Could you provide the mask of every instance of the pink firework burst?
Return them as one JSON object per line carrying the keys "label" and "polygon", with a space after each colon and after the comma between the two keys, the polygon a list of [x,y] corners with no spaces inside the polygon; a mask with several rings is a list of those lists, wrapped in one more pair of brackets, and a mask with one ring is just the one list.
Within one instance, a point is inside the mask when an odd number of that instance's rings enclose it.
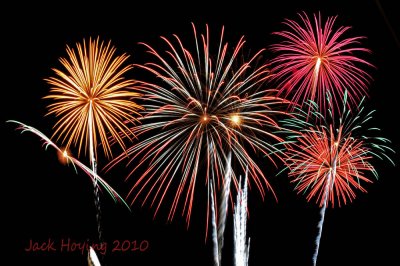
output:
{"label": "pink firework burst", "polygon": [[314,22],[304,12],[300,15],[300,22],[287,19],[282,23],[290,29],[272,33],[284,39],[279,43],[271,45],[271,51],[277,54],[271,61],[273,79],[277,84],[280,95],[293,102],[292,107],[296,104],[302,106],[308,99],[317,103],[322,111],[327,109],[326,96],[327,91],[332,95],[335,111],[340,111],[341,102],[347,89],[348,93],[348,102],[349,106],[358,104],[361,98],[367,94],[367,89],[372,77],[360,67],[365,66],[373,67],[374,66],[357,55],[372,52],[360,46],[361,42],[365,37],[344,37],[351,27],[347,26],[342,26],[335,29],[335,22],[337,17],[328,17],[324,25],[320,14],[314,14]]}

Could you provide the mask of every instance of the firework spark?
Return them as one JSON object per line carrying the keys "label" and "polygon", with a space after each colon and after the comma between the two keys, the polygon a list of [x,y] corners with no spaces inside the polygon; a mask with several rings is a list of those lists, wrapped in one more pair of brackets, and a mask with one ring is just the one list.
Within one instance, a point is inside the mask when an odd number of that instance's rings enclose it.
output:
{"label": "firework spark", "polygon": [[92,180],[92,181],[96,178],[101,186],[107,191],[114,201],[122,202],[129,210],[129,207],[121,196],[103,179],[95,173],[89,168],[78,160],[70,155],[67,151],[60,148],[44,134],[40,131],[35,128],[15,120],[8,120],[9,123],[14,123],[18,125],[17,129],[21,131],[21,133],[30,132],[36,135],[41,139],[46,150],[50,146],[54,148],[57,152],[58,156],[63,157],[66,163],[72,163],[73,166],[76,172],[77,171],[76,166],[86,173]]}
{"label": "firework spark", "polygon": [[[161,204],[167,199],[166,195],[175,184],[178,188],[173,193],[173,200],[168,217],[169,221],[173,219],[179,204],[183,205],[182,215],[186,215],[187,226],[190,221],[196,186],[203,184],[209,188],[209,182],[216,183],[215,190],[220,191],[223,187],[225,173],[229,170],[224,167],[228,153],[232,153],[232,163],[243,170],[249,165],[249,179],[256,186],[263,198],[267,189],[271,187],[259,165],[253,159],[253,155],[265,155],[274,163],[275,155],[280,158],[280,150],[276,145],[284,140],[272,132],[280,128],[276,118],[287,114],[282,110],[286,108],[286,101],[276,96],[276,90],[266,89],[265,82],[270,76],[266,64],[256,65],[264,50],[261,50],[241,65],[238,59],[245,43],[243,36],[238,42],[229,57],[228,43],[224,43],[224,27],[222,31],[214,57],[207,25],[205,34],[198,35],[193,24],[195,54],[185,47],[182,40],[175,34],[173,41],[161,36],[168,48],[164,55],[145,43],[147,50],[157,61],[139,66],[156,77],[158,81],[153,83],[146,82],[143,86],[148,89],[144,95],[147,102],[144,106],[146,111],[141,124],[133,128],[138,137],[145,138],[126,150],[131,157],[129,163],[138,160],[129,177],[142,166],[148,166],[145,171],[135,182],[128,196],[132,198],[132,205],[141,194],[145,194],[143,205],[150,200],[156,215]],[[109,163],[108,170],[127,156],[122,155]],[[237,188],[237,178],[233,172],[232,181]]]}
{"label": "firework spark", "polygon": [[[353,113],[345,107],[347,103],[347,95],[345,91],[342,114],[339,119],[334,119],[332,112],[332,105],[330,105],[329,112],[330,116],[324,117],[316,103],[309,102],[310,113],[300,110],[297,117],[285,120],[286,127],[294,130],[291,137],[295,142],[288,144],[286,165],[289,170],[289,176],[296,185],[295,189],[300,193],[307,194],[307,201],[315,199],[321,208],[321,220],[318,225],[319,231],[316,243],[317,247],[313,259],[314,265],[316,264],[325,212],[329,202],[333,208],[336,202],[340,205],[356,198],[356,190],[367,192],[362,183],[373,183],[367,173],[371,173],[373,177],[378,178],[378,174],[372,163],[372,159],[386,159],[394,164],[386,152],[395,152],[387,144],[391,142],[386,138],[365,136],[360,130],[364,129],[368,132],[377,131],[377,128],[364,128],[367,121],[371,120],[373,111],[366,114],[363,106],[363,99],[358,106],[358,113]],[[328,103],[332,103],[332,98],[327,96]],[[321,124],[315,122],[321,119]]]}
{"label": "firework spark", "polygon": [[367,94],[367,88],[372,79],[370,75],[360,67],[365,66],[373,67],[373,65],[357,56],[358,53],[370,53],[369,49],[360,47],[361,40],[365,37],[343,37],[351,27],[342,27],[334,28],[337,17],[328,17],[324,25],[320,14],[314,14],[314,24],[304,11],[300,16],[301,22],[286,19],[284,24],[290,29],[272,33],[283,38],[281,43],[271,45],[271,51],[276,52],[276,57],[271,60],[272,67],[271,71],[274,75],[273,80],[277,82],[279,89],[279,94],[292,101],[292,108],[298,103],[301,107],[309,99],[319,104],[321,110],[325,110],[328,106],[325,95],[328,91],[332,96],[335,106],[335,111],[340,111],[342,99],[346,90],[348,90],[348,107],[357,105],[363,96]]}
{"label": "firework spark", "polygon": [[[106,45],[102,42],[90,38],[88,46],[84,40],[82,45],[78,43],[75,50],[67,46],[67,52],[70,59],[63,58],[59,59],[67,72],[53,69],[57,77],[51,77],[45,80],[51,85],[50,94],[44,98],[56,101],[49,105],[48,115],[54,114],[60,120],[54,125],[55,130],[53,136],[65,143],[68,150],[72,144],[78,146],[78,157],[83,146],[85,153],[89,150],[90,162],[93,174],[97,172],[97,155],[98,137],[103,147],[106,157],[110,157],[112,154],[108,135],[124,149],[126,149],[122,137],[132,138],[133,133],[127,125],[126,121],[133,123],[137,122],[135,116],[139,116],[138,111],[143,108],[132,100],[141,95],[135,91],[135,81],[122,77],[125,73],[133,67],[132,65],[123,66],[129,56],[125,54],[114,57],[115,49],[109,41]],[[95,201],[99,235],[101,242],[100,208],[97,184],[98,179],[94,178],[94,185]]]}

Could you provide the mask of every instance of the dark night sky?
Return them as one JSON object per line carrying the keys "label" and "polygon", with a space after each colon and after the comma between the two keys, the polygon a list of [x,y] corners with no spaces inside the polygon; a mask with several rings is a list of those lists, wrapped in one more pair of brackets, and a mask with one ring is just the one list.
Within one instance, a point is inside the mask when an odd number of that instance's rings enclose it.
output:
{"label": "dark night sky", "polygon": [[[97,3],[89,8],[67,2],[63,5],[28,6],[18,3],[2,9],[9,17],[1,17],[3,102],[1,115],[3,140],[2,185],[3,232],[7,236],[2,245],[2,254],[11,255],[14,262],[9,265],[51,265],[86,265],[85,253],[60,251],[60,242],[69,240],[82,243],[96,236],[95,212],[91,180],[81,172],[75,174],[73,168],[59,164],[54,149],[44,150],[38,137],[30,133],[19,134],[13,125],[4,122],[11,118],[35,127],[50,136],[52,132],[53,117],[45,117],[47,102],[41,98],[48,94],[49,87],[43,79],[53,75],[52,67],[61,68],[57,58],[66,56],[65,45],[73,46],[84,38],[100,36],[104,40],[111,40],[118,54],[125,52],[131,55],[130,63],[141,63],[144,48],[137,43],[145,42],[157,47],[166,48],[158,37],[176,34],[184,40],[192,37],[191,21],[202,33],[207,22],[212,34],[218,35],[224,25],[227,39],[233,45],[243,34],[247,40],[244,50],[254,52],[273,43],[271,32],[282,29],[281,23],[285,18],[298,19],[296,12],[305,11],[309,14],[320,11],[323,17],[339,15],[335,25],[352,26],[348,34],[368,37],[362,44],[373,51],[367,59],[377,67],[370,73],[373,77],[367,107],[376,110],[372,124],[381,129],[381,135],[393,141],[391,147],[398,152],[392,157],[397,165],[393,166],[388,162],[375,162],[381,179],[367,186],[368,194],[358,193],[354,202],[341,208],[327,209],[318,265],[391,265],[398,260],[399,244],[398,192],[399,184],[399,135],[397,102],[400,53],[399,39],[400,29],[398,11],[390,1],[355,1],[298,1],[294,4],[284,1],[265,2],[245,1],[237,4],[233,1],[225,3],[196,1],[178,5],[153,3],[149,1],[127,5],[110,1],[106,5]],[[212,247],[210,239],[204,240],[205,223],[204,202],[195,202],[191,226],[186,229],[184,217],[178,216],[169,224],[163,212],[153,220],[153,210],[147,206],[132,205],[132,213],[103,194],[102,200],[104,232],[108,247],[103,265],[212,265]],[[263,201],[257,192],[250,191],[248,234],[251,240],[249,265],[312,265],[311,261],[319,216],[319,207],[292,191],[293,187],[284,176],[274,177],[279,169],[271,169],[270,181],[278,196],[278,204],[270,194]],[[122,194],[128,188],[123,180],[129,169],[122,167],[102,176]],[[114,245],[125,240],[139,244],[143,241],[150,243],[146,252],[111,252]],[[230,218],[227,225],[222,265],[232,265],[232,223]],[[55,242],[56,252],[24,252],[30,240],[41,242],[50,240]],[[105,158],[99,158],[99,166],[107,164]]]}

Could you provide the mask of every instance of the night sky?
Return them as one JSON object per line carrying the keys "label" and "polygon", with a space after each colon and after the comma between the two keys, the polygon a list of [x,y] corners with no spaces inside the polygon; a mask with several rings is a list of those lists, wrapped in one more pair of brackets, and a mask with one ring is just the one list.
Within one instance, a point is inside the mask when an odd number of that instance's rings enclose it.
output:
{"label": "night sky", "polygon": [[[338,15],[335,26],[352,26],[346,36],[365,36],[362,45],[372,51],[365,59],[375,65],[375,69],[367,69],[374,79],[369,88],[369,96],[366,106],[375,112],[370,125],[381,129],[380,135],[389,139],[396,154],[390,154],[397,166],[392,165],[387,161],[373,161],[380,177],[371,184],[365,184],[368,193],[357,192],[357,198],[349,205],[327,210],[317,265],[391,265],[398,260],[399,244],[398,192],[399,184],[399,154],[398,100],[400,64],[400,20],[394,1],[369,1],[298,1],[294,4],[286,1],[244,1],[238,4],[233,1],[224,3],[199,1],[180,4],[158,4],[153,2],[122,4],[112,1],[102,4],[98,2],[88,7],[67,2],[63,5],[28,5],[14,3],[2,9],[7,16],[1,16],[2,51],[2,91],[1,134],[5,148],[2,153],[2,210],[3,234],[2,253],[15,261],[9,265],[86,265],[86,252],[67,250],[66,243],[87,244],[97,236],[92,182],[81,170],[76,174],[73,167],[61,164],[54,149],[45,150],[40,139],[31,133],[20,134],[15,125],[5,122],[10,119],[29,124],[51,137],[54,117],[45,115],[50,101],[42,99],[49,93],[49,85],[43,80],[53,75],[52,68],[62,68],[58,59],[66,56],[65,48],[90,37],[98,37],[106,41],[110,40],[117,50],[116,54],[126,53],[130,55],[129,63],[144,63],[145,49],[138,42],[145,42],[159,49],[166,49],[160,36],[172,37],[173,33],[181,37],[187,47],[193,47],[191,21],[202,34],[207,23],[212,35],[218,38],[223,25],[226,39],[233,47],[243,34],[246,40],[244,50],[252,54],[275,41],[272,32],[284,29],[282,22],[285,18],[298,20],[297,13],[304,11],[311,15],[319,10],[324,18]],[[212,265],[212,242],[205,238],[205,197],[200,196],[194,205],[190,227],[186,227],[185,218],[178,214],[172,222],[167,222],[168,207],[153,218],[154,210],[147,205],[133,204],[130,211],[122,205],[114,202],[107,194],[101,194],[104,236],[107,243],[106,255],[102,257],[103,265]],[[295,193],[285,174],[275,176],[281,169],[270,165],[266,173],[278,197],[278,203],[269,192],[263,201],[256,189],[249,191],[249,208],[248,235],[251,239],[249,265],[311,265],[319,215],[318,205]],[[122,164],[109,172],[99,174],[124,196],[133,180],[123,181],[131,168]],[[222,265],[232,265],[232,210],[230,209],[226,229]],[[53,242],[53,250],[30,252],[25,250],[31,242]],[[124,243],[144,250],[114,250]],[[98,162],[100,170],[109,161],[100,153]],[[132,69],[130,78],[138,78]],[[88,164],[87,158],[82,156],[81,161]],[[199,186],[198,194],[205,190]],[[214,38],[215,46],[219,40]]]}

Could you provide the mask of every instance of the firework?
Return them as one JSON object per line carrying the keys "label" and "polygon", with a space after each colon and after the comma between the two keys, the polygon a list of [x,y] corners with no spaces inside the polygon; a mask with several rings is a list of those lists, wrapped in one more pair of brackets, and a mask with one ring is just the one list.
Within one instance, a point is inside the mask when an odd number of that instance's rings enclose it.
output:
{"label": "firework", "polygon": [[67,53],[69,58],[60,58],[61,65],[65,68],[65,72],[57,69],[53,69],[56,75],[45,80],[51,85],[50,94],[44,98],[56,101],[48,106],[49,110],[47,115],[53,114],[60,120],[54,125],[55,130],[52,136],[66,144],[67,149],[72,145],[78,146],[78,156],[82,149],[89,152],[92,162],[96,160],[98,139],[102,145],[106,156],[110,158],[112,154],[109,142],[108,133],[122,148],[126,148],[120,133],[128,137],[132,137],[133,133],[124,121],[133,123],[138,120],[134,117],[139,115],[138,111],[143,108],[131,100],[141,96],[134,90],[136,82],[130,79],[125,79],[123,75],[133,67],[132,65],[123,66],[129,57],[125,54],[114,56],[116,50],[109,41],[108,44],[89,38],[89,45],[83,39],[83,44],[76,43],[76,50],[67,46]]}
{"label": "firework", "polygon": [[30,132],[36,135],[41,139],[46,150],[50,146],[54,148],[57,152],[58,156],[63,158],[67,164],[71,162],[76,172],[77,171],[76,166],[84,172],[93,180],[96,178],[101,186],[107,191],[112,198],[116,201],[122,202],[125,206],[129,208],[129,207],[120,195],[103,179],[95,173],[89,168],[78,160],[70,155],[65,149],[63,150],[60,148],[44,134],[40,131],[35,128],[15,120],[9,120],[5,122],[14,123],[18,125],[17,129],[21,131],[21,133]]}
{"label": "firework", "polygon": [[[55,130],[53,136],[65,143],[68,150],[72,144],[78,147],[78,157],[82,149],[89,152],[91,168],[93,173],[97,173],[97,147],[99,138],[107,158],[112,155],[109,141],[110,137],[125,150],[125,146],[122,137],[132,138],[133,133],[125,122],[135,123],[138,112],[142,107],[136,104],[132,99],[141,95],[135,91],[135,81],[123,77],[132,67],[132,65],[123,66],[129,56],[125,54],[114,57],[115,48],[108,44],[90,38],[88,45],[84,39],[83,44],[77,43],[75,50],[67,46],[68,59],[61,57],[60,62],[65,67],[65,72],[57,69],[53,69],[56,75],[45,80],[51,85],[50,94],[44,98],[56,101],[49,105],[48,116],[53,114],[60,120],[54,125]],[[94,177],[94,187],[99,236],[101,240],[99,195],[97,189],[97,179]]]}
{"label": "firework", "polygon": [[[190,221],[196,186],[202,185],[208,187],[210,182],[215,183],[215,190],[220,191],[224,185],[224,176],[228,170],[224,165],[230,152],[233,163],[242,171],[249,165],[249,178],[264,198],[266,189],[272,189],[259,165],[254,161],[252,156],[263,155],[269,158],[271,162],[280,157],[280,148],[275,145],[284,140],[272,133],[279,128],[277,120],[284,112],[286,101],[277,97],[275,90],[266,89],[265,82],[270,76],[266,64],[257,64],[264,50],[257,51],[247,62],[238,62],[245,43],[243,36],[231,52],[224,40],[224,30],[223,26],[216,50],[212,50],[211,40],[207,25],[205,34],[198,35],[193,24],[194,36],[194,53],[184,45],[182,40],[175,34],[173,40],[161,37],[168,47],[165,53],[160,53],[147,44],[143,44],[156,61],[138,66],[158,79],[154,82],[144,82],[145,114],[138,125],[132,129],[141,140],[126,150],[130,158],[128,164],[137,161],[129,176],[136,172],[143,166],[147,166],[135,182],[128,196],[132,204],[144,193],[143,204],[150,201],[151,206],[155,208],[155,216],[161,205],[167,198],[167,193],[177,186],[176,190],[172,192],[173,198],[168,217],[169,222],[173,218],[179,205],[182,204],[182,215],[186,215],[187,226]],[[108,164],[107,170],[126,158],[125,153]],[[232,172],[232,182],[237,188],[237,178]]]}
{"label": "firework", "polygon": [[[286,127],[294,130],[290,136],[294,141],[288,145],[286,164],[291,182],[296,183],[295,190],[306,195],[308,201],[314,199],[321,208],[321,219],[318,225],[319,231],[316,242],[317,246],[313,259],[314,265],[316,264],[325,211],[329,203],[333,208],[336,202],[339,206],[351,202],[356,196],[356,191],[366,192],[364,184],[373,182],[369,174],[373,177],[378,178],[378,174],[372,163],[373,159],[387,159],[393,164],[387,152],[395,152],[386,144],[391,143],[387,138],[366,136],[362,130],[370,133],[379,129],[373,128],[366,128],[366,122],[372,118],[373,111],[365,114],[362,100],[358,106],[356,114],[346,108],[347,102],[347,92],[344,96],[342,114],[339,119],[335,119],[332,114],[332,99],[328,93],[327,101],[330,105],[328,111],[329,115],[325,117],[319,110],[318,105],[310,101],[309,106],[310,113],[298,109],[298,115],[285,121]],[[322,120],[320,124],[316,121]]]}
{"label": "firework", "polygon": [[372,79],[370,75],[362,69],[363,66],[374,67],[370,63],[358,57],[358,54],[370,53],[370,50],[361,47],[361,40],[365,37],[344,37],[351,27],[342,26],[335,29],[336,17],[328,17],[324,25],[320,14],[314,14],[314,23],[304,12],[300,15],[300,22],[287,19],[283,23],[289,30],[272,33],[282,38],[281,43],[271,45],[271,51],[277,54],[271,61],[273,77],[279,89],[279,95],[292,101],[292,108],[297,104],[301,106],[309,99],[317,103],[322,111],[328,107],[325,96],[328,91],[331,95],[335,107],[334,111],[340,111],[342,101],[345,91],[348,91],[348,107],[358,104],[362,97],[366,95],[368,86]]}

